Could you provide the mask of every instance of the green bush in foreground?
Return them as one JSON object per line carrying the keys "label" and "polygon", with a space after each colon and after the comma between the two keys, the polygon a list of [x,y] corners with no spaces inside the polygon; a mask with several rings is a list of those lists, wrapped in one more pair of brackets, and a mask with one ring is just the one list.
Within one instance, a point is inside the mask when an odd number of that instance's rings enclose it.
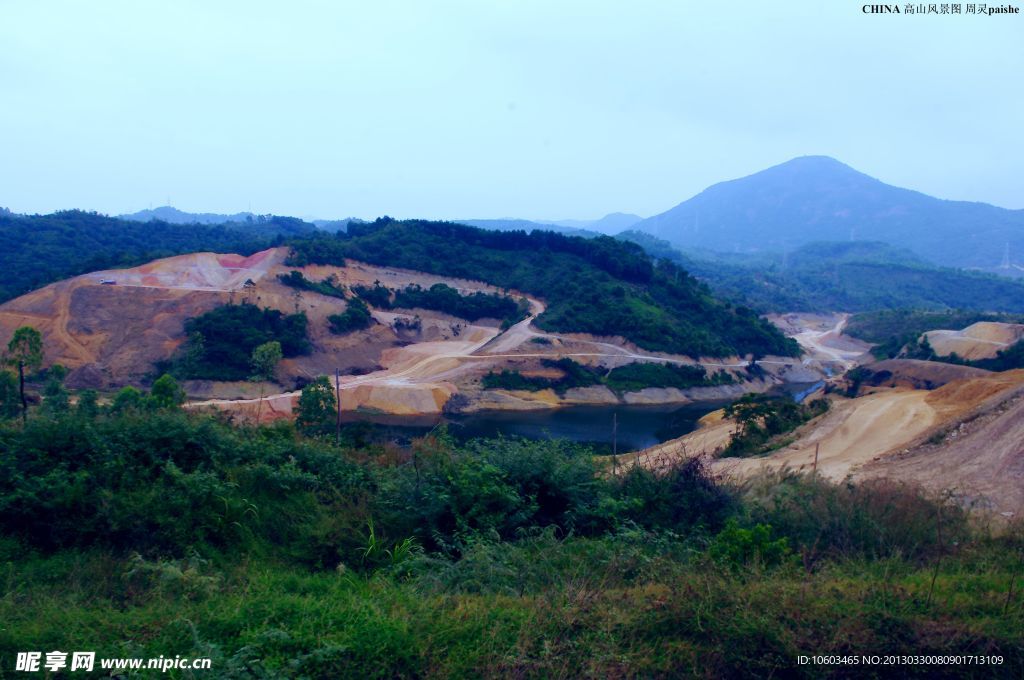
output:
{"label": "green bush in foreground", "polygon": [[848,674],[849,668],[798,666],[799,654],[996,654],[1005,658],[1003,667],[910,667],[908,675],[1018,677],[1024,670],[1024,608],[1018,584],[1024,540],[1019,528],[994,538],[969,520],[966,512],[909,486],[891,483],[836,484],[793,474],[766,475],[741,486],[723,486],[696,459],[656,473],[636,468],[608,475],[587,449],[567,442],[477,439],[459,447],[441,431],[403,451],[389,447],[354,449],[303,437],[289,425],[238,429],[210,417],[127,403],[117,409],[44,415],[0,426],[0,669],[11,669],[17,650],[89,649],[103,656],[208,656],[214,660],[210,676],[170,672],[167,677],[279,678],[506,677],[813,677]]}

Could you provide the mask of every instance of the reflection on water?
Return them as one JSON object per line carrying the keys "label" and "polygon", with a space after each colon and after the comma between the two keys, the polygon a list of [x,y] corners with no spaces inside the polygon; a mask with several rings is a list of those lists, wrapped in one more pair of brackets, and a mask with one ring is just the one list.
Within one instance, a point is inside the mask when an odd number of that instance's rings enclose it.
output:
{"label": "reflection on water", "polygon": [[[619,452],[627,452],[648,447],[683,435],[695,429],[697,420],[707,413],[721,407],[722,402],[703,402],[682,406],[580,406],[532,411],[498,411],[444,418],[449,432],[460,441],[478,437],[517,436],[533,439],[563,439],[591,445],[600,453],[610,453],[615,439]],[[378,424],[379,433],[388,439],[402,442],[425,433],[438,424],[437,419],[390,417],[358,417],[353,414],[345,420],[369,420]]]}
{"label": "reflection on water", "polygon": [[[346,423],[373,423],[363,433],[371,440],[396,442],[405,445],[443,423],[457,440],[465,440],[482,437],[517,436],[532,439],[564,439],[590,445],[599,453],[611,453],[615,442],[620,453],[642,449],[683,435],[694,430],[697,422],[702,416],[729,403],[716,401],[695,403],[683,406],[673,405],[633,406],[579,406],[531,411],[494,411],[441,418],[430,416],[378,416],[350,413],[342,415]],[[773,387],[768,394],[801,402],[825,383],[819,382],[787,383]]]}
{"label": "reflection on water", "polygon": [[814,382],[802,382],[784,383],[776,387],[769,391],[769,395],[788,396],[798,403],[802,403],[807,397],[825,385],[825,381],[818,381]]}

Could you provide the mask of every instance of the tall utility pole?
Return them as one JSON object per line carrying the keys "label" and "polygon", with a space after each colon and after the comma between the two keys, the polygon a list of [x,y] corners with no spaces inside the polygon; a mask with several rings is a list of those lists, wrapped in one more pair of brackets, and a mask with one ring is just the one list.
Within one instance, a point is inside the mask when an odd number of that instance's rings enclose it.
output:
{"label": "tall utility pole", "polygon": [[340,371],[337,367],[335,371],[336,385],[336,405],[337,409],[336,424],[336,443],[340,446],[341,436],[341,415],[342,409],[341,405],[340,382]]}

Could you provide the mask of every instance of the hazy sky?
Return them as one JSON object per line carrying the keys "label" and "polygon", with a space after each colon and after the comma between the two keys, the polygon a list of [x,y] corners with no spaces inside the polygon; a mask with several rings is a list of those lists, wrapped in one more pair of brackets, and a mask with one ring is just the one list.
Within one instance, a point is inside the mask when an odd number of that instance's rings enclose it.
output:
{"label": "hazy sky", "polygon": [[801,154],[827,154],[887,182],[941,196],[1024,209],[1024,17],[863,15],[860,1],[812,0],[732,2],[507,0],[342,2],[225,0],[95,1],[0,0],[0,204],[22,213],[76,207],[115,214],[167,203],[188,211],[275,213],[324,218],[341,216],[591,218],[615,210],[650,215],[667,209],[717,181],[743,176]]}

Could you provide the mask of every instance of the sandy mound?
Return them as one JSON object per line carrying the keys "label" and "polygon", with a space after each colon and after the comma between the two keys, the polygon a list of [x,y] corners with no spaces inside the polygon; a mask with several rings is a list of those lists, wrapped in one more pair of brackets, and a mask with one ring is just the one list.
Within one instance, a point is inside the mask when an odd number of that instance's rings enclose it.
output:
{"label": "sandy mound", "polygon": [[929,402],[946,413],[962,413],[985,405],[986,401],[1024,384],[1024,369],[995,373],[952,382],[932,392],[929,396]]}
{"label": "sandy mound", "polygon": [[1024,338],[1024,325],[992,322],[978,322],[960,331],[942,330],[931,331],[924,334],[938,356],[948,356],[954,353],[964,358],[974,360],[995,357],[997,353]]}
{"label": "sandy mound", "polygon": [[862,387],[897,387],[930,390],[935,389],[954,381],[990,375],[990,372],[982,369],[939,362],[905,359],[889,359],[860,367],[865,376],[862,381]]}
{"label": "sandy mound", "polygon": [[816,448],[818,452],[818,473],[836,481],[843,479],[855,469],[880,454],[910,442],[934,425],[938,417],[935,410],[927,401],[928,392],[920,390],[878,393],[847,401],[836,401],[828,413],[798,431],[796,442],[767,456],[741,459],[719,459],[713,464],[716,470],[730,475],[747,476],[764,468],[777,469],[781,467],[808,471],[812,469]]}
{"label": "sandy mound", "polygon": [[[994,510],[1005,517],[1019,517],[1024,511],[1024,371],[1011,371],[988,379],[954,383],[932,394],[934,404],[948,414],[941,427],[920,443],[874,461],[862,468],[860,475],[867,477],[884,476],[915,481],[936,491],[951,492],[966,504]],[[981,403],[973,410],[969,405]]]}
{"label": "sandy mound", "polygon": [[[935,390],[887,390],[849,400],[836,399],[828,413],[794,432],[795,442],[767,456],[743,459],[717,459],[712,463],[714,471],[729,476],[747,477],[765,468],[776,469],[782,467],[810,471],[818,449],[818,473],[834,480],[883,476],[917,481],[937,491],[952,490],[962,498],[1005,513],[1024,513],[1024,369],[999,373],[980,372],[949,382]],[[727,444],[735,425],[717,413],[702,420],[701,428],[681,438],[648,449],[635,456],[643,465],[658,469],[681,457],[713,452]]]}

